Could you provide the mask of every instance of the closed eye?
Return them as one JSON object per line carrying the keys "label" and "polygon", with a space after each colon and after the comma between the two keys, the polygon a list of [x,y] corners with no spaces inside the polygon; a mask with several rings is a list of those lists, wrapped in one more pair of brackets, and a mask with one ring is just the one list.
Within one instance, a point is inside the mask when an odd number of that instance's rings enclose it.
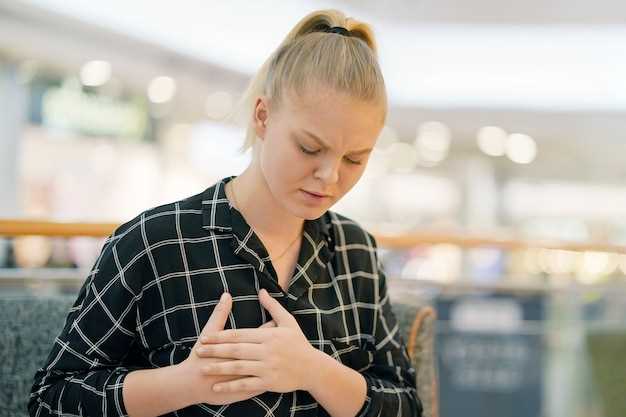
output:
{"label": "closed eye", "polygon": [[300,146],[301,151],[306,154],[309,155],[314,155],[319,153],[321,151],[319,150],[310,150],[302,146]]}
{"label": "closed eye", "polygon": [[345,158],[348,163],[356,165],[361,165],[362,163],[361,161],[357,161],[346,157],[347,158]]}
{"label": "closed eye", "polygon": [[[305,154],[308,155],[317,155],[320,151],[319,149],[315,150],[311,150],[301,145],[299,145],[300,150]],[[356,165],[360,165],[363,163],[360,161],[354,160],[347,157],[343,158],[350,164]]]}

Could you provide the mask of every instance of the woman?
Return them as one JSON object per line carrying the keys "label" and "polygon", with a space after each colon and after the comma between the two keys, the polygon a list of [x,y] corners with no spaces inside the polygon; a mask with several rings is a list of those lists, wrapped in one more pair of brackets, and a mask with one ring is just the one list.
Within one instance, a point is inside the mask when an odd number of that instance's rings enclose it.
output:
{"label": "woman", "polygon": [[249,124],[245,148],[253,148],[252,162],[242,174],[225,178],[193,197],[149,209],[117,228],[107,240],[74,305],[44,367],[37,371],[28,407],[31,416],[66,414],[96,416],[216,415],[225,416],[376,416],[421,416],[421,406],[415,390],[415,371],[411,365],[387,296],[386,278],[377,260],[375,238],[353,221],[329,210],[360,178],[386,118],[387,103],[384,82],[377,62],[373,35],[368,26],[333,10],[314,12],[302,19],[262,67],[245,93]]}

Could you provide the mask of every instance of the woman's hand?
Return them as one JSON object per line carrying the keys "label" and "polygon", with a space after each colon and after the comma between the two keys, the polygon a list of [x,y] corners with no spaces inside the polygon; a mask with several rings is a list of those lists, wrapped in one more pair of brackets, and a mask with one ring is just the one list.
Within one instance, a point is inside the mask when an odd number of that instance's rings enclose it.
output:
{"label": "woman's hand", "polygon": [[[200,338],[222,331],[232,307],[232,299],[229,293],[224,293],[219,302],[201,333],[200,337],[192,349],[187,359],[177,365],[183,370],[182,373],[185,377],[190,389],[194,392],[193,398],[197,400],[195,403],[206,403],[214,405],[222,405],[245,400],[260,394],[266,391],[260,389],[244,391],[241,390],[236,393],[221,393],[215,392],[212,388],[215,383],[234,381],[241,379],[241,375],[214,374],[212,375],[202,371],[205,367],[223,362],[225,360],[207,355],[200,356],[196,354],[197,347],[201,346]],[[270,321],[259,327],[259,329],[269,329],[276,326],[274,322]]]}
{"label": "woman's hand", "polygon": [[196,354],[203,358],[221,358],[227,360],[221,362],[215,361],[202,363],[201,372],[206,375],[240,375],[239,379],[224,380],[214,384],[213,389],[217,392],[231,395],[237,393],[270,391],[283,393],[298,390],[308,390],[315,362],[321,352],[311,345],[300,328],[295,318],[263,289],[259,293],[260,302],[272,316],[277,327],[271,328],[245,329],[234,329],[215,332],[207,332],[200,338],[201,346],[194,347]]}

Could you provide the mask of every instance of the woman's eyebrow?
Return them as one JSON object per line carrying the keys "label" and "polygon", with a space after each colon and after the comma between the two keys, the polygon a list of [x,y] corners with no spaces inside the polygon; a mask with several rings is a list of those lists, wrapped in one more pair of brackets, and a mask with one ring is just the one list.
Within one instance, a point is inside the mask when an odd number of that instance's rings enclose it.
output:
{"label": "woman's eyebrow", "polygon": [[[320,145],[326,148],[330,148],[330,146],[317,136],[314,134],[306,130],[302,130],[302,132],[310,137],[316,141]],[[366,154],[372,151],[372,148],[365,148],[367,149],[356,150],[358,151],[349,152],[349,154],[354,155]]]}

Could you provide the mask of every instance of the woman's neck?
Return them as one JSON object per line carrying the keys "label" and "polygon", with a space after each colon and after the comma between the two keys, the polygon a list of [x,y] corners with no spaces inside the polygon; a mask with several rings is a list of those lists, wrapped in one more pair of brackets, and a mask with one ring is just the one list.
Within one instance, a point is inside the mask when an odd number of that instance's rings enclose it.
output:
{"label": "woman's neck", "polygon": [[284,242],[291,241],[302,231],[304,220],[290,213],[274,198],[264,177],[257,165],[252,163],[244,172],[228,183],[231,187],[229,194],[233,195],[233,184],[235,204],[246,220],[267,244],[281,246]]}

